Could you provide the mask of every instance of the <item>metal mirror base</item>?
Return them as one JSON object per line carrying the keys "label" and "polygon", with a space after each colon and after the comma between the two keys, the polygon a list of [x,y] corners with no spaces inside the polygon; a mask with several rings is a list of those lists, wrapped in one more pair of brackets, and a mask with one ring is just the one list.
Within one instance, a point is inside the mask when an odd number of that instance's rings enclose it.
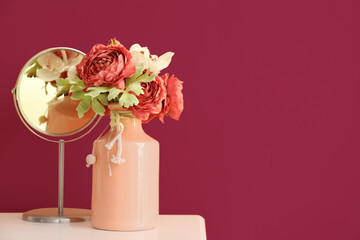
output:
{"label": "metal mirror base", "polygon": [[32,222],[51,223],[60,223],[81,222],[89,220],[90,220],[90,216],[91,212],[89,209],[64,208],[63,209],[63,213],[60,217],[58,213],[58,208],[42,208],[40,209],[36,209],[25,212],[22,217],[23,220]]}

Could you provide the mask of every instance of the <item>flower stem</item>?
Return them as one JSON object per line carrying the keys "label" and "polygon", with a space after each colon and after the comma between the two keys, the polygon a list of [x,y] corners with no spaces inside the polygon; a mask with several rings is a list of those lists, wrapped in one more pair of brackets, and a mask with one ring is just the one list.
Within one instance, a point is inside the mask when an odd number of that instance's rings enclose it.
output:
{"label": "flower stem", "polygon": [[66,52],[64,51],[66,50],[61,50],[61,52],[63,59],[65,63],[65,65],[68,65],[69,64]]}

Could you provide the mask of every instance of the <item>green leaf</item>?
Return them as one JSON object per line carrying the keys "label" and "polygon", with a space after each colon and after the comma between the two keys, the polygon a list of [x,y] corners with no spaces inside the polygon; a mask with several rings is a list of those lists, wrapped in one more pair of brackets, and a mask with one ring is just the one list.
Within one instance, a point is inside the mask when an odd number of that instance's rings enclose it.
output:
{"label": "green leaf", "polygon": [[98,99],[103,105],[107,106],[108,105],[108,101],[107,96],[106,94],[101,94],[95,99]]}
{"label": "green leaf", "polygon": [[80,91],[81,89],[81,91],[86,87],[83,87],[79,85],[73,85],[72,90],[73,91]]}
{"label": "green leaf", "polygon": [[94,112],[100,115],[104,116],[105,110],[105,109],[97,99],[96,98],[92,100],[92,108]]}
{"label": "green leaf", "polygon": [[82,118],[86,112],[90,109],[90,105],[91,99],[90,97],[85,97],[79,104],[77,108],[76,109],[78,113],[79,118]]}
{"label": "green leaf", "polygon": [[88,88],[89,92],[86,93],[85,96],[89,96],[93,98],[97,97],[100,94],[106,92],[108,92],[110,88],[108,87],[90,87]]}
{"label": "green leaf", "polygon": [[136,81],[137,82],[149,82],[153,81],[158,74],[159,73],[154,73],[150,75],[149,74],[149,68],[144,74],[139,77],[138,78]]}
{"label": "green leaf", "polygon": [[82,89],[86,88],[85,87],[85,85],[84,81],[83,81],[79,79],[72,79],[74,80],[70,80],[69,83],[70,84],[74,85],[73,86],[73,88]]}
{"label": "green leaf", "polygon": [[75,85],[81,85],[85,87],[85,85],[84,81],[80,79],[77,77],[77,78],[69,80],[69,83]]}
{"label": "green leaf", "polygon": [[126,92],[127,92],[131,91],[135,93],[136,95],[143,94],[144,92],[142,87],[140,83],[138,82],[136,82],[131,84],[127,87]]}
{"label": "green leaf", "polygon": [[141,65],[137,65],[136,67],[136,71],[131,77],[126,79],[126,87],[130,85],[131,83],[136,82],[136,79],[143,73],[144,69],[144,65],[142,63]]}
{"label": "green leaf", "polygon": [[85,97],[85,92],[81,90],[77,91],[72,92],[72,94],[71,99],[78,100],[84,99]]}
{"label": "green leaf", "polygon": [[67,94],[70,90],[71,85],[67,85],[63,87],[61,87],[61,88],[56,95],[56,97],[58,97],[64,94]]}
{"label": "green leaf", "polygon": [[103,86],[102,87],[100,86],[96,87],[89,87],[88,90],[91,91],[100,91],[105,92],[109,90],[110,88],[111,87]]}
{"label": "green leaf", "polygon": [[60,86],[64,86],[64,87],[68,85],[69,85],[69,80],[68,79],[60,78],[56,80],[57,85]]}
{"label": "green leaf", "polygon": [[26,72],[25,75],[26,73],[27,77],[31,78],[32,77],[36,77],[36,73],[37,69],[41,69],[42,68],[37,61],[36,59],[34,62]]}
{"label": "green leaf", "polygon": [[159,73],[151,73],[153,74],[149,75],[150,70],[148,68],[144,73],[136,78],[136,79],[132,77],[126,80],[126,87],[130,86],[131,84],[145,82],[150,82],[154,80],[155,78]]}
{"label": "green leaf", "polygon": [[112,88],[109,90],[108,101],[110,101],[117,97],[118,97],[121,92],[123,92],[125,91],[120,89],[113,87],[115,88]]}
{"label": "green leaf", "polygon": [[143,72],[145,68],[144,69],[144,64],[141,64],[136,66],[136,71],[134,75],[132,77],[136,78],[135,79],[139,77]]}
{"label": "green leaf", "polygon": [[125,92],[124,92],[121,97],[120,96],[119,103],[120,105],[125,107],[128,108],[130,106],[136,105],[140,102],[139,101],[135,95]]}

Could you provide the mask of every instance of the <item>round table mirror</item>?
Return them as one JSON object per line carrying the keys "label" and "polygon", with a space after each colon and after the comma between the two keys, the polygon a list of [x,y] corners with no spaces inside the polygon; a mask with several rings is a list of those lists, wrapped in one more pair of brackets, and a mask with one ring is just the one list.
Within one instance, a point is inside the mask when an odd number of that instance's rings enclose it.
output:
{"label": "round table mirror", "polygon": [[52,208],[34,209],[23,214],[23,219],[28,221],[43,222],[51,222],[55,223],[84,221],[90,218],[90,210],[85,209],[63,208],[64,176],[64,151],[65,143],[77,140],[88,134],[96,125],[100,120],[93,111],[88,111],[82,118],[78,118],[77,107],[80,101],[71,99],[70,92],[72,85],[67,83],[70,81],[79,81],[76,77],[76,65],[81,61],[85,54],[75,49],[62,47],[58,47],[45,50],[32,57],[23,67],[19,75],[15,86],[12,91],[15,105],[18,114],[21,120],[28,129],[37,136],[47,141],[59,143],[59,157],[58,208]]}

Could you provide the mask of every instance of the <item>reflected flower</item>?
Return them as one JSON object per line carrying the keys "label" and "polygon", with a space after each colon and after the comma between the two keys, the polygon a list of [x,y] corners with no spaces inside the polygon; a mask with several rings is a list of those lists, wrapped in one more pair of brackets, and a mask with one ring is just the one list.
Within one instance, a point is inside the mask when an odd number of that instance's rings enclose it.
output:
{"label": "reflected flower", "polygon": [[50,82],[56,80],[61,77],[62,74],[68,72],[68,75],[74,75],[67,71],[75,69],[73,67],[79,63],[80,63],[83,57],[79,54],[74,52],[62,50],[55,52],[51,52],[43,55],[38,58],[37,61],[41,68],[38,68],[36,74],[39,78],[47,82]]}

